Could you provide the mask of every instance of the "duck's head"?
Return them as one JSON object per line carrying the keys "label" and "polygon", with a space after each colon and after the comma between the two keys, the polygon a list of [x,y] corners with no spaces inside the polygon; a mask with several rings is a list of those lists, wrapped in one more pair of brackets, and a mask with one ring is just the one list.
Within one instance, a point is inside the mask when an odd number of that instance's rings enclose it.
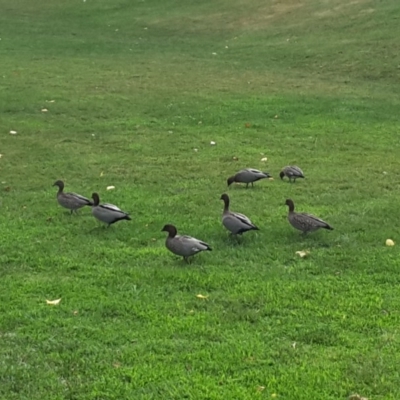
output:
{"label": "duck's head", "polygon": [[51,186],[56,186],[61,190],[65,189],[64,188],[64,182],[62,180],[58,180]]}
{"label": "duck's head", "polygon": [[164,231],[169,233],[169,237],[175,237],[177,233],[177,230],[175,226],[171,224],[165,224],[161,231],[163,232]]}
{"label": "duck's head", "polygon": [[234,181],[235,183],[235,178],[236,177],[232,176],[228,178],[227,180],[227,184],[228,188]]}
{"label": "duck's head", "polygon": [[281,171],[279,175],[281,179],[283,179],[285,175],[283,171]]}

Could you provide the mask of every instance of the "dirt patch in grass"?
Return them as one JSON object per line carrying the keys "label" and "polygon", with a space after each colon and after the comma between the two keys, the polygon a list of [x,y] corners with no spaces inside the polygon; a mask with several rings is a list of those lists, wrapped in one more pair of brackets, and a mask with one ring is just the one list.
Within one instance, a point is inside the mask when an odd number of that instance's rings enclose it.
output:
{"label": "dirt patch in grass", "polygon": [[[320,10],[314,12],[313,15],[319,18],[323,18],[336,16],[342,13],[349,13],[349,8],[367,3],[370,3],[371,0],[354,0],[349,2],[342,0],[334,2],[329,2],[332,4],[329,6],[324,6],[324,9]],[[361,9],[360,13],[364,13],[365,11]],[[367,9],[370,10],[372,9]]]}

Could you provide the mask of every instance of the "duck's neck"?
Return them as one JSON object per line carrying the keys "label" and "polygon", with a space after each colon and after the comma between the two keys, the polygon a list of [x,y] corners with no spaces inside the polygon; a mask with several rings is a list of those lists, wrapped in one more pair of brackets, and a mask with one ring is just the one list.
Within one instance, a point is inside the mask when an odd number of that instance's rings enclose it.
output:
{"label": "duck's neck", "polygon": [[224,212],[230,211],[229,210],[229,199],[224,199]]}

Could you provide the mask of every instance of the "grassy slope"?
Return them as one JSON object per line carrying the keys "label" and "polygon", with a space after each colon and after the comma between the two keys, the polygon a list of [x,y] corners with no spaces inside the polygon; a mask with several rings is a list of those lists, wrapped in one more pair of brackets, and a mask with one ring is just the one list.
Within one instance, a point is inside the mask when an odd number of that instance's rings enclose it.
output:
{"label": "grassy slope", "polygon": [[[0,397],[6,399],[183,399],[271,398],[272,394],[285,399],[339,399],[357,392],[374,399],[396,399],[400,396],[399,340],[398,249],[384,247],[385,238],[399,239],[398,174],[399,41],[400,26],[398,1],[287,1],[283,2],[245,1],[137,1],[37,2],[1,0],[0,25],[1,225],[0,252]],[[287,163],[299,163],[308,179],[291,186],[278,180],[258,183],[254,190],[231,188],[232,209],[248,214],[263,230],[246,235],[239,246],[229,240],[219,221],[226,177],[241,167],[250,166],[276,173]],[[72,218],[55,204],[53,180],[64,179],[69,190],[88,195],[96,189],[104,200],[132,212],[133,223],[124,221],[108,230],[90,230],[97,225],[87,210]],[[180,231],[210,242],[215,251],[198,256],[188,268],[164,249],[163,223],[175,223]],[[287,223],[283,202],[291,196],[300,210],[312,212],[328,220],[336,229],[332,232],[321,232],[303,240]],[[59,307],[48,307],[43,300],[63,297]],[[309,248],[310,258],[297,259],[294,252]],[[195,298],[198,293],[210,296],[205,301]],[[259,161],[265,154],[267,165]]]}

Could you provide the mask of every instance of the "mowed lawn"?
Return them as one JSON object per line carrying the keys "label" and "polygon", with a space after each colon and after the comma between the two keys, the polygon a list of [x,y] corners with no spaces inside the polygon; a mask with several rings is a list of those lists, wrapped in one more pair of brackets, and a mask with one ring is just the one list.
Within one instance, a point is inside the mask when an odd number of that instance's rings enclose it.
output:
{"label": "mowed lawn", "polygon": [[[398,0],[280,0],[174,0],[0,1],[0,400],[110,399],[237,399],[338,400],[357,394],[370,400],[400,398],[400,213],[399,209],[400,101],[400,8]],[[102,201],[112,203],[131,214],[132,221],[122,221],[104,230],[86,207],[74,216],[57,204],[54,180],[65,180],[66,190],[88,196],[97,191]],[[197,255],[189,266],[165,248],[165,233],[160,230],[167,222],[176,225],[179,233],[192,235],[209,243],[214,251]],[[246,214],[259,228],[235,241],[221,225],[222,203],[219,198],[224,191],[230,195],[232,210]],[[286,198],[294,199],[297,210],[316,214],[335,227],[303,237],[287,222]],[[257,182],[254,188],[226,184],[226,179],[245,166],[269,171],[275,179]],[[278,179],[281,167],[297,163],[307,177],[292,184]],[[302,250],[310,252],[304,259],[295,253]],[[59,305],[48,305],[45,301],[61,299]],[[391,247],[384,245],[388,238],[396,243]]]}

